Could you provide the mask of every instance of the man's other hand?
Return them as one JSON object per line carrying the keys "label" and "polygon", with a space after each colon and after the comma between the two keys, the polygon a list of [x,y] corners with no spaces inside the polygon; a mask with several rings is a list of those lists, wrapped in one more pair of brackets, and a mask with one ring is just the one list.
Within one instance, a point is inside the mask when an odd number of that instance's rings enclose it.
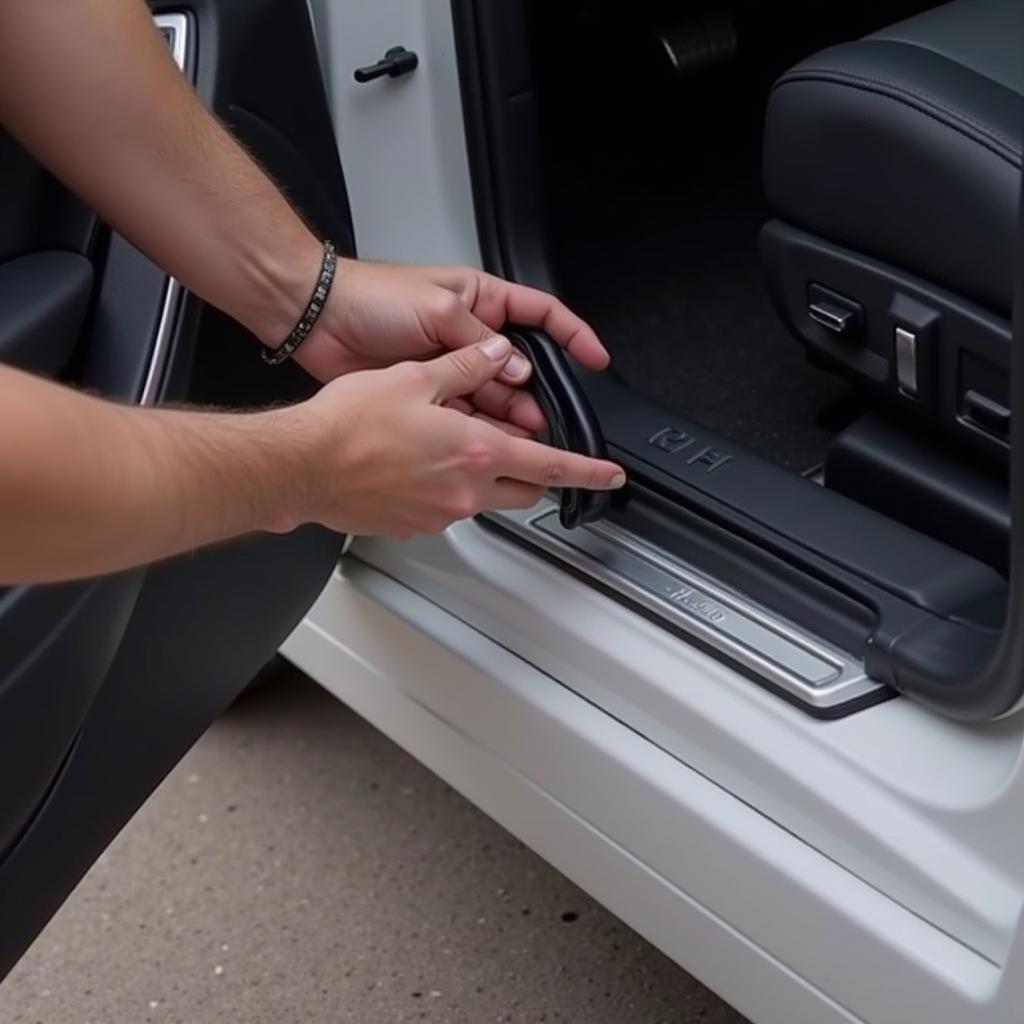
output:
{"label": "man's other hand", "polygon": [[469,417],[446,406],[464,396],[478,394],[505,371],[512,352],[508,340],[496,336],[433,359],[401,362],[387,369],[352,372],[332,381],[305,404],[269,414],[290,420],[297,436],[311,443],[308,480],[295,490],[296,506],[288,509],[276,528],[285,529],[311,518],[344,532],[407,538],[415,534],[437,533],[454,522],[485,510],[532,507],[548,486],[614,489],[625,484],[623,471],[613,463],[555,449],[503,429],[484,415]]}
{"label": "man's other hand", "polygon": [[[543,329],[584,368],[602,371],[609,363],[609,355],[591,327],[555,297],[543,291],[508,282],[489,274],[466,267],[424,267],[341,260],[331,294],[317,326],[293,358],[321,382],[356,371],[387,367],[402,361],[429,359],[492,338],[508,321]],[[521,389],[532,371],[526,358],[514,352],[500,374],[454,405],[461,411],[479,413],[516,431],[537,434],[546,424],[536,400]],[[291,328],[274,324],[275,343]]]}

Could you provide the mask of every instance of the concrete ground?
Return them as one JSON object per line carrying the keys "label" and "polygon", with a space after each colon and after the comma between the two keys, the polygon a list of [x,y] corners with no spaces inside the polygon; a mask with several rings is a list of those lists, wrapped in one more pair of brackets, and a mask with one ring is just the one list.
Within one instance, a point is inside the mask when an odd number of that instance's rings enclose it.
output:
{"label": "concrete ground", "polygon": [[0,989],[0,1019],[7,1024],[190,1024],[314,1022],[579,1022],[583,1024],[744,1024],[742,1018],[388,740],[314,685],[297,674],[246,696],[209,731],[113,844]]}

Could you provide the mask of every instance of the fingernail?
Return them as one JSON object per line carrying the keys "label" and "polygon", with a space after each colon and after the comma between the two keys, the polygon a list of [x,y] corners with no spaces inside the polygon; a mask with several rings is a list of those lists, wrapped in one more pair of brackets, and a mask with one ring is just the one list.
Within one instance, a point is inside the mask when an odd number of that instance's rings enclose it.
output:
{"label": "fingernail", "polygon": [[626,475],[622,472],[617,472],[611,479],[609,483],[612,489],[620,489],[626,484]]}
{"label": "fingernail", "polygon": [[518,352],[513,352],[508,361],[505,367],[505,372],[508,377],[517,380],[524,377],[528,374],[530,367],[528,360]]}
{"label": "fingernail", "polygon": [[496,335],[482,342],[480,347],[487,357],[494,361],[498,361],[508,357],[511,346],[509,340],[501,336]]}

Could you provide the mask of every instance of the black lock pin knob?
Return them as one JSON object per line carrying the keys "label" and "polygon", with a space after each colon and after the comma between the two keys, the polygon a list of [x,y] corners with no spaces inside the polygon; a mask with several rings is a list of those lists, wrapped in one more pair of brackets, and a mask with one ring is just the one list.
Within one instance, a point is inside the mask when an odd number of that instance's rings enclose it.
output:
{"label": "black lock pin knob", "polygon": [[409,73],[415,70],[419,62],[417,54],[401,46],[397,46],[387,50],[385,56],[375,64],[359,68],[354,73],[355,80],[360,83],[365,83],[385,76],[396,78]]}

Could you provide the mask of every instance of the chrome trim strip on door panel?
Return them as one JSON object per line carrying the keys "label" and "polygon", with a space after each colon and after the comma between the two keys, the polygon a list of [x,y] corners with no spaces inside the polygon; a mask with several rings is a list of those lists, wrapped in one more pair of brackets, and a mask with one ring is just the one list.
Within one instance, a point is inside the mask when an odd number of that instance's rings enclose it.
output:
{"label": "chrome trim strip on door panel", "polygon": [[155,339],[141,395],[139,401],[141,405],[151,405],[156,403],[159,398],[164,379],[164,374],[169,357],[179,310],[186,290],[176,279],[168,277]]}
{"label": "chrome trim strip on door panel", "polygon": [[609,590],[624,596],[679,633],[693,638],[804,705],[819,710],[837,707],[885,689],[866,675],[861,660],[800,628],[683,562],[613,524],[603,522],[568,531],[560,526],[556,509],[547,501],[540,511],[495,513],[484,517]]}
{"label": "chrome trim strip on door panel", "polygon": [[[156,334],[139,401],[142,405],[154,405],[159,397],[169,356],[178,314],[185,292],[183,286],[174,278],[168,276]],[[185,74],[189,40],[190,20],[185,13],[163,13],[154,15],[153,20],[158,29],[165,33],[172,58],[181,71]]]}

